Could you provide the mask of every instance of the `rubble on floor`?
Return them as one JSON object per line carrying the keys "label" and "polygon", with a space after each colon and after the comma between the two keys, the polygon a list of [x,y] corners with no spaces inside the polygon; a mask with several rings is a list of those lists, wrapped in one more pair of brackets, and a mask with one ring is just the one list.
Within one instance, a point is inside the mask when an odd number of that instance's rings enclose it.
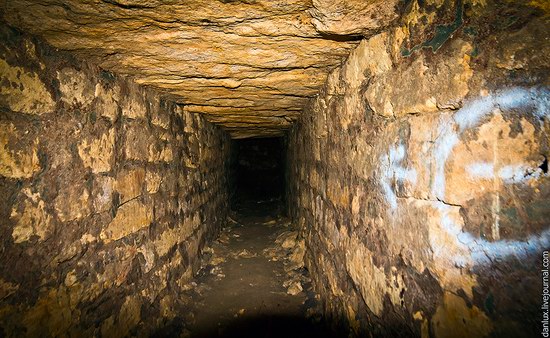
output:
{"label": "rubble on floor", "polygon": [[206,330],[216,328],[221,332],[234,321],[255,318],[259,315],[283,315],[287,312],[293,316],[299,316],[305,320],[320,319],[319,297],[312,291],[312,285],[303,261],[305,249],[304,241],[287,218],[281,216],[245,219],[234,216],[228,218],[226,226],[221,230],[217,239],[209,246],[204,248],[202,254],[201,266],[194,281],[184,287],[195,301],[193,320],[185,326],[191,330],[191,337],[199,336]]}

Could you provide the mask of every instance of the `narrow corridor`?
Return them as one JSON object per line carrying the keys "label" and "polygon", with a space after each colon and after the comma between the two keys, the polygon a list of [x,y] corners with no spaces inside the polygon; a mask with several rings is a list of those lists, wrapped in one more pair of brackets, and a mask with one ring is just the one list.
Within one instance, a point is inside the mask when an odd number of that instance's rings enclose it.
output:
{"label": "narrow corridor", "polygon": [[550,0],[477,0],[0,0],[0,337],[83,338],[159,337],[202,338],[230,337],[505,338],[550,336],[550,54]]}
{"label": "narrow corridor", "polygon": [[304,247],[297,242],[297,233],[287,218],[273,212],[269,215],[269,209],[278,210],[272,203],[259,206],[253,202],[239,210],[235,220],[230,219],[220,236],[210,247],[205,249],[206,254],[197,279],[192,285],[196,316],[190,331],[190,337],[326,337],[326,330],[314,320],[320,315],[307,273],[303,266]]}

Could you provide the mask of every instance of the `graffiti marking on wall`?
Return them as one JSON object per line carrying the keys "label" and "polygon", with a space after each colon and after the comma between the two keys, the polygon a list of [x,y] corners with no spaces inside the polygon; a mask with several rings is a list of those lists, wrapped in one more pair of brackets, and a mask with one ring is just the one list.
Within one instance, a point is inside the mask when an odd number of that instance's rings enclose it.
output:
{"label": "graffiti marking on wall", "polygon": [[[527,111],[539,117],[550,116],[550,90],[546,88],[513,88],[498,92],[470,102],[455,113],[451,123],[444,123],[439,126],[439,136],[434,149],[434,156],[437,160],[434,183],[432,187],[432,194],[440,201],[445,201],[445,166],[448,158],[459,140],[459,136],[465,131],[478,125],[482,118],[498,109],[505,111],[520,109]],[[477,264],[482,264],[512,256],[522,258],[539,250],[550,247],[550,228],[537,235],[532,235],[524,240],[499,240],[491,242],[481,238],[476,238],[472,234],[462,231],[462,227],[449,216],[450,209],[457,208],[440,202],[438,206],[441,216],[441,226],[456,239],[458,245],[469,250],[472,261]],[[478,162],[469,165],[465,168],[467,173],[473,178],[486,179],[498,178],[506,184],[518,184],[532,178],[537,178],[544,174],[539,168],[530,168],[524,164],[508,165],[496,169],[493,164],[488,162]],[[467,257],[455,257],[455,262],[459,265],[468,261]],[[497,234],[494,238],[499,238]],[[498,226],[498,217],[496,221]]]}
{"label": "graffiti marking on wall", "polygon": [[390,148],[389,153],[384,155],[381,159],[382,167],[381,176],[381,185],[386,199],[392,209],[397,209],[397,196],[393,186],[395,182],[403,182],[407,181],[413,184],[416,184],[417,174],[416,169],[409,169],[400,165],[406,155],[405,148],[402,144],[397,145],[397,146]]}
{"label": "graffiti marking on wall", "polygon": [[[435,161],[431,190],[433,203],[439,211],[442,229],[452,237],[465,256],[454,258],[455,266],[462,266],[470,262],[477,264],[483,264],[510,256],[523,257],[543,248],[550,247],[550,228],[537,235],[532,235],[524,240],[500,240],[498,226],[500,209],[498,191],[496,193],[495,202],[491,207],[494,213],[493,236],[494,242],[479,238],[462,230],[462,225],[450,216],[452,210],[456,215],[456,206],[445,203],[445,191],[446,187],[445,166],[456,145],[460,143],[460,136],[466,131],[479,125],[482,119],[496,111],[518,110],[542,118],[550,115],[550,90],[544,87],[526,88],[517,87],[496,92],[467,103],[450,118],[437,126],[438,137],[435,141],[431,156]],[[407,168],[403,163],[407,155],[404,144],[400,143],[392,148],[380,158],[380,183],[384,196],[392,211],[398,207],[397,195],[395,187],[398,182],[407,182],[413,185],[417,183],[417,171],[413,168]],[[524,163],[504,165],[496,168],[494,163],[482,161],[466,165],[465,172],[473,179],[492,179],[507,184],[522,184],[531,179],[545,175],[540,168],[533,168]]]}

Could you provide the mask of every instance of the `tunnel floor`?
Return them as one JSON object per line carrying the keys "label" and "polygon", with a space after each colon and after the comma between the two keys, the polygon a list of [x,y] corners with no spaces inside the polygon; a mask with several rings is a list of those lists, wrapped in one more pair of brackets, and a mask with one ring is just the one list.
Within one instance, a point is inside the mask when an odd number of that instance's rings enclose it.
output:
{"label": "tunnel floor", "polygon": [[189,325],[185,336],[192,337],[328,337],[327,328],[320,320],[319,309],[307,272],[303,267],[303,245],[296,241],[297,232],[292,230],[291,222],[279,213],[280,209],[276,203],[260,203],[251,201],[246,205],[241,204],[238,213],[228,219],[227,225],[222,231],[219,237],[205,252],[202,267],[193,283],[190,284],[193,307]]}

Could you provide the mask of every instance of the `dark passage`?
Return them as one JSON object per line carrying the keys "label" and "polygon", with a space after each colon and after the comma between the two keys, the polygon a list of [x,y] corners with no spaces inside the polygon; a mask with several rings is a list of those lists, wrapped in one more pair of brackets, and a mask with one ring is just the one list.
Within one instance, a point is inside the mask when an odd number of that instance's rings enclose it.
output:
{"label": "dark passage", "polygon": [[309,274],[304,265],[305,246],[283,208],[285,192],[285,140],[281,138],[253,138],[232,141],[230,179],[232,212],[219,237],[203,251],[202,266],[195,279],[190,295],[192,306],[193,320],[188,328],[190,338],[231,337],[288,337],[332,337],[332,332],[321,317],[320,304],[315,296]]}
{"label": "dark passage", "polygon": [[550,337],[550,221],[550,0],[489,0],[480,1],[402,0],[304,1],[199,0],[177,1],[114,0],[92,1],[70,0],[0,0],[0,338],[39,337],[321,338],[326,337],[456,338]]}
{"label": "dark passage", "polygon": [[273,210],[274,206],[280,213],[283,203],[282,204],[285,193],[284,186],[285,181],[284,176],[285,160],[284,143],[284,138],[249,138],[251,139],[232,140],[231,153],[232,162],[231,169],[231,177],[230,181],[232,186],[231,203],[233,210],[241,210],[244,208],[251,208],[258,211],[263,210]]}

